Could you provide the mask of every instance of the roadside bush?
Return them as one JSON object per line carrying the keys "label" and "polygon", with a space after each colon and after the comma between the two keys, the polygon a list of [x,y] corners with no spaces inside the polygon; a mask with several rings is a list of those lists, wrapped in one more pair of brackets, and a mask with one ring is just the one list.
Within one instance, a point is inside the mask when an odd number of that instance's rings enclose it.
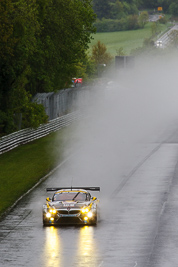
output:
{"label": "roadside bush", "polygon": [[2,136],[2,135],[10,133],[17,130],[16,126],[14,125],[13,114],[12,115],[11,111],[7,112],[6,113],[0,110],[0,136]]}
{"label": "roadside bush", "polygon": [[138,16],[136,15],[132,15],[119,19],[114,20],[112,19],[107,19],[97,20],[94,25],[96,28],[98,33],[99,32],[109,32],[122,31],[136,29],[140,28],[138,22]]}
{"label": "roadside bush", "polygon": [[104,64],[109,65],[111,63],[112,59],[112,58],[111,54],[107,52],[107,48],[103,42],[102,44],[99,40],[94,46],[93,44],[92,51],[92,55],[91,57],[95,63],[95,64],[98,68],[99,65],[103,65]]}
{"label": "roadside bush", "polygon": [[168,21],[166,17],[164,16],[160,18],[159,19],[159,23],[164,24],[166,24]]}
{"label": "roadside bush", "polygon": [[151,38],[145,38],[143,42],[144,47],[145,46],[149,46],[154,47],[154,40]]}
{"label": "roadside bush", "polygon": [[39,127],[40,124],[45,123],[48,121],[48,117],[45,112],[43,105],[30,102],[32,103],[27,103],[29,104],[25,106],[22,115],[22,128],[35,128]]}
{"label": "roadside bush", "polygon": [[132,30],[139,29],[140,28],[138,22],[138,16],[136,15],[131,15],[129,16],[128,17],[128,30]]}

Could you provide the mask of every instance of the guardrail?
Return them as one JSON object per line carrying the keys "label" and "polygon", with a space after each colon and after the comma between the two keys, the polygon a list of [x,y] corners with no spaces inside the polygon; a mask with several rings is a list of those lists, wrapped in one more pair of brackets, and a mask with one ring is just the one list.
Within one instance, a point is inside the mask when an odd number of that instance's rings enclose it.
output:
{"label": "guardrail", "polygon": [[172,28],[160,37],[159,38],[155,43],[156,46],[162,48],[164,48],[170,44],[173,40],[171,36],[171,32],[174,31],[178,31],[178,25],[174,25]]}
{"label": "guardrail", "polygon": [[40,125],[37,129],[28,128],[26,129],[21,130],[0,138],[0,154],[1,154],[15,148],[16,147],[20,145],[25,144],[34,140],[38,139],[47,135],[52,132],[54,132],[60,129],[69,125],[76,120],[82,117],[81,113],[78,111],[76,111],[49,121],[48,123]]}

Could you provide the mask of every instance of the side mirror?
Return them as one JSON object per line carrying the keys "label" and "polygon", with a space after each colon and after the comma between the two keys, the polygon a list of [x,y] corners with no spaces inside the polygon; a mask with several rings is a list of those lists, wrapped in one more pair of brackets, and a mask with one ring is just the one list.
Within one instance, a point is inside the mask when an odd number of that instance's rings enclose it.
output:
{"label": "side mirror", "polygon": [[92,199],[94,202],[97,198],[96,197],[92,197]]}
{"label": "side mirror", "polygon": [[47,199],[46,197],[46,201],[50,202],[51,200],[52,199],[48,197]]}

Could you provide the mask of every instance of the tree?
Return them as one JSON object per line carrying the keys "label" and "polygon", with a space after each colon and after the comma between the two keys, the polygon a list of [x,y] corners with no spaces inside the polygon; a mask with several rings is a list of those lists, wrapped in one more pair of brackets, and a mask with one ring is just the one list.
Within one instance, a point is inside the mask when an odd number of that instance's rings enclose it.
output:
{"label": "tree", "polygon": [[43,10],[42,16],[40,16],[43,26],[40,34],[37,40],[37,48],[31,59],[32,71],[28,90],[33,94],[34,87],[38,92],[56,90],[64,88],[65,84],[70,82],[75,72],[75,67],[81,58],[85,56],[85,52],[91,39],[91,33],[96,32],[93,23],[95,20],[95,15],[91,6],[91,0],[78,0],[74,1],[68,0],[62,0],[58,1],[52,0],[50,2],[47,0],[38,0],[40,11]]}
{"label": "tree", "polygon": [[112,57],[107,51],[107,49],[105,45],[106,44],[104,44],[99,41],[94,45],[93,44],[92,51],[92,58],[95,62],[96,65],[102,64],[106,64],[106,65],[111,63]]}
{"label": "tree", "polygon": [[110,18],[110,12],[111,8],[110,7],[109,0],[93,0],[93,9],[96,14],[97,14],[97,18],[99,19],[106,18]]}
{"label": "tree", "polygon": [[13,34],[13,26],[12,15],[14,11],[13,5],[11,0],[1,0],[0,3],[0,58],[6,58],[6,56],[10,54],[12,55],[13,53],[13,49],[16,42],[16,40],[12,34]]}
{"label": "tree", "polygon": [[138,16],[136,15],[129,15],[128,18],[128,30],[138,29],[139,27],[138,20]]}
{"label": "tree", "polygon": [[123,47],[118,48],[120,49],[116,49],[116,55],[119,56],[124,56],[125,54],[124,49],[123,51]]}
{"label": "tree", "polygon": [[[30,106],[32,96],[38,92],[44,92],[53,91],[64,88],[65,84],[70,81],[77,68],[78,64],[84,56],[91,38],[91,33],[96,32],[93,23],[96,17],[92,8],[91,0],[77,0],[73,1],[69,0],[2,0],[0,3],[0,63],[0,110],[1,118],[0,123],[1,127],[1,131],[8,133],[15,130],[16,126],[14,122],[14,114],[18,113],[22,113],[22,121],[26,117],[26,113],[33,118],[36,108]],[[38,115],[43,118],[43,111],[39,110]],[[34,111],[32,113],[28,112],[29,108]],[[29,119],[30,120],[32,126],[34,121]],[[36,118],[36,122],[41,120]],[[23,123],[24,126],[28,124]]]}
{"label": "tree", "polygon": [[151,24],[151,28],[152,34],[153,36],[159,33],[160,29],[159,31],[159,26],[158,22],[154,22]]}
{"label": "tree", "polygon": [[139,16],[139,23],[141,28],[144,28],[145,24],[148,23],[149,16],[147,11],[145,11],[141,12],[141,14]]}
{"label": "tree", "polygon": [[111,9],[110,17],[114,19],[119,19],[125,16],[123,4],[121,1],[117,0],[113,3],[110,3]]}
{"label": "tree", "polygon": [[169,12],[174,16],[178,16],[178,0],[173,0],[175,1],[171,3],[169,7]]}
{"label": "tree", "polygon": [[95,77],[96,71],[96,66],[94,61],[89,54],[86,54],[81,60],[81,61],[76,64],[75,69],[74,76],[77,77],[82,77],[84,80],[84,82],[87,82],[94,77]]}
{"label": "tree", "polygon": [[174,1],[170,0],[158,0],[158,6],[161,6],[163,9],[164,13],[166,13],[170,10],[169,9],[170,4]]}
{"label": "tree", "polygon": [[7,41],[8,42],[4,43],[4,38],[0,38],[0,46],[4,48],[5,53],[4,55],[0,54],[0,109],[2,113],[6,114],[3,121],[1,125],[4,132],[10,132],[16,129],[16,126],[13,122],[14,118],[14,114],[22,109],[24,99],[26,99],[25,92],[25,85],[28,83],[27,76],[30,73],[29,58],[32,54],[34,52],[36,40],[35,35],[39,29],[39,25],[37,21],[37,17],[36,0],[29,0],[25,1],[21,0],[16,1],[4,0],[0,2],[0,10],[3,11],[3,16],[6,23],[8,27],[3,24],[0,26],[2,27],[1,31],[8,29],[8,36]]}
{"label": "tree", "polygon": [[156,8],[161,5],[158,4],[158,0],[142,0],[141,5],[142,7],[147,8]]}

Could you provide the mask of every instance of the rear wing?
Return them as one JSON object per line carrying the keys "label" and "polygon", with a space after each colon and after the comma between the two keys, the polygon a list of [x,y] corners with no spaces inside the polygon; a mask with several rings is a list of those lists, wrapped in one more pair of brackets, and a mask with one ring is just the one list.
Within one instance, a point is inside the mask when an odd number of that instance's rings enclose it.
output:
{"label": "rear wing", "polygon": [[52,191],[56,191],[64,189],[70,189],[71,190],[76,189],[80,189],[92,191],[100,191],[100,187],[58,187],[54,188],[47,188],[46,190],[47,192]]}

